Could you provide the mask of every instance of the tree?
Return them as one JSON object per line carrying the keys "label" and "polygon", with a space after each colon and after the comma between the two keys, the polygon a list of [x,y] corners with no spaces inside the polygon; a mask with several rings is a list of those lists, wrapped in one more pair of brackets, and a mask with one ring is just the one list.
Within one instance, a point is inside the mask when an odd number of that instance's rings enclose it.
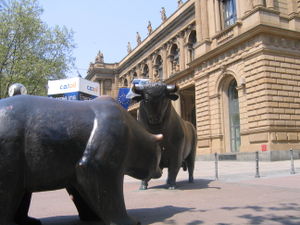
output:
{"label": "tree", "polygon": [[22,83],[27,88],[28,94],[39,95],[45,95],[47,82],[50,79],[60,79],[66,77],[66,73],[73,65],[75,59],[72,56],[72,52],[75,46],[73,42],[73,32],[64,27],[58,27],[50,28],[40,19],[43,10],[39,5],[37,0],[0,0],[0,98],[7,97],[7,92],[10,85],[17,82]]}

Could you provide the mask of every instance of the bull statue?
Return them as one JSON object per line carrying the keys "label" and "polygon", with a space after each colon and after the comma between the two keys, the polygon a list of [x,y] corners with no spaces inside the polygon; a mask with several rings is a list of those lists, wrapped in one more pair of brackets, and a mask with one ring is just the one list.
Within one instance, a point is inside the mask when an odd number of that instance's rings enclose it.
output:
{"label": "bull statue", "polygon": [[[189,179],[189,183],[194,181],[193,175],[195,160],[197,138],[194,126],[189,122],[182,119],[176,112],[171,103],[171,99],[174,101],[178,99],[177,90],[177,85],[167,85],[158,81],[157,83],[150,83],[143,85],[134,85],[132,90],[135,95],[132,100],[142,101],[140,103],[139,113],[138,117],[141,122],[148,131],[154,134],[162,133],[164,137],[161,144],[162,150],[162,156],[160,164],[160,168],[168,168],[168,173],[167,184],[171,190],[176,188],[176,178],[181,166],[184,170],[188,169]],[[149,178],[142,181],[141,189],[147,189]]]}
{"label": "bull statue", "polygon": [[27,95],[19,95],[0,100],[0,225],[33,225],[40,224],[39,220],[27,216],[32,192],[46,191],[66,188],[72,194],[81,219],[86,220],[98,219],[99,224],[112,225],[136,225],[140,223],[129,217],[126,210],[123,193],[123,182],[124,174],[140,179],[148,179],[161,176],[161,170],[159,164],[161,153],[159,144],[163,135],[153,135],[148,132],[111,97],[101,97],[91,101],[66,101]]}

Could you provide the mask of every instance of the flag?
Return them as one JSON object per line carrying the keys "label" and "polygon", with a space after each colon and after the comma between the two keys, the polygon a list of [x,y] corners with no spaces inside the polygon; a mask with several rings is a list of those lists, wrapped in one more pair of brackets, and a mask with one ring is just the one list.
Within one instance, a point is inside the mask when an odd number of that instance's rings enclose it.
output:
{"label": "flag", "polygon": [[129,106],[131,101],[130,99],[126,98],[127,93],[129,92],[130,88],[119,88],[119,90],[117,100],[120,104],[121,105],[126,109],[128,109]]}

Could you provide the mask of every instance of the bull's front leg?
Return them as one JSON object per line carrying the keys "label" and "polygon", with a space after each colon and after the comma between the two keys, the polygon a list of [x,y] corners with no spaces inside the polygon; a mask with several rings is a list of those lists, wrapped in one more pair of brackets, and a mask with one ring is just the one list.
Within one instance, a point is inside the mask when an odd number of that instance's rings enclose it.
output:
{"label": "bull's front leg", "polygon": [[168,167],[168,176],[167,181],[168,189],[172,190],[176,189],[176,180],[179,170],[181,167],[181,163],[177,162],[179,161],[175,159],[175,160],[173,159],[172,161],[171,159]]}
{"label": "bull's front leg", "polygon": [[142,180],[141,185],[139,189],[142,190],[147,190],[148,188],[148,183],[150,179],[144,179],[146,180]]}
{"label": "bull's front leg", "polygon": [[112,171],[108,169],[91,167],[88,165],[80,165],[77,169],[77,176],[79,191],[86,201],[97,215],[97,216],[103,220],[106,225],[139,225],[140,223],[136,221],[129,217],[126,211],[123,193],[123,175],[118,171]]}

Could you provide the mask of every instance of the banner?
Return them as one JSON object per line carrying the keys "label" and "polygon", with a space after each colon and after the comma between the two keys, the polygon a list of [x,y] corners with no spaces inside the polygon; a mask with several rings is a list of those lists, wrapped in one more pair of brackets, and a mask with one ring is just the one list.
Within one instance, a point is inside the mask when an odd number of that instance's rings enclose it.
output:
{"label": "banner", "polygon": [[121,105],[127,110],[129,106],[131,101],[129,100],[131,99],[126,98],[127,93],[129,92],[130,88],[119,88],[119,90],[117,100],[120,104]]}

